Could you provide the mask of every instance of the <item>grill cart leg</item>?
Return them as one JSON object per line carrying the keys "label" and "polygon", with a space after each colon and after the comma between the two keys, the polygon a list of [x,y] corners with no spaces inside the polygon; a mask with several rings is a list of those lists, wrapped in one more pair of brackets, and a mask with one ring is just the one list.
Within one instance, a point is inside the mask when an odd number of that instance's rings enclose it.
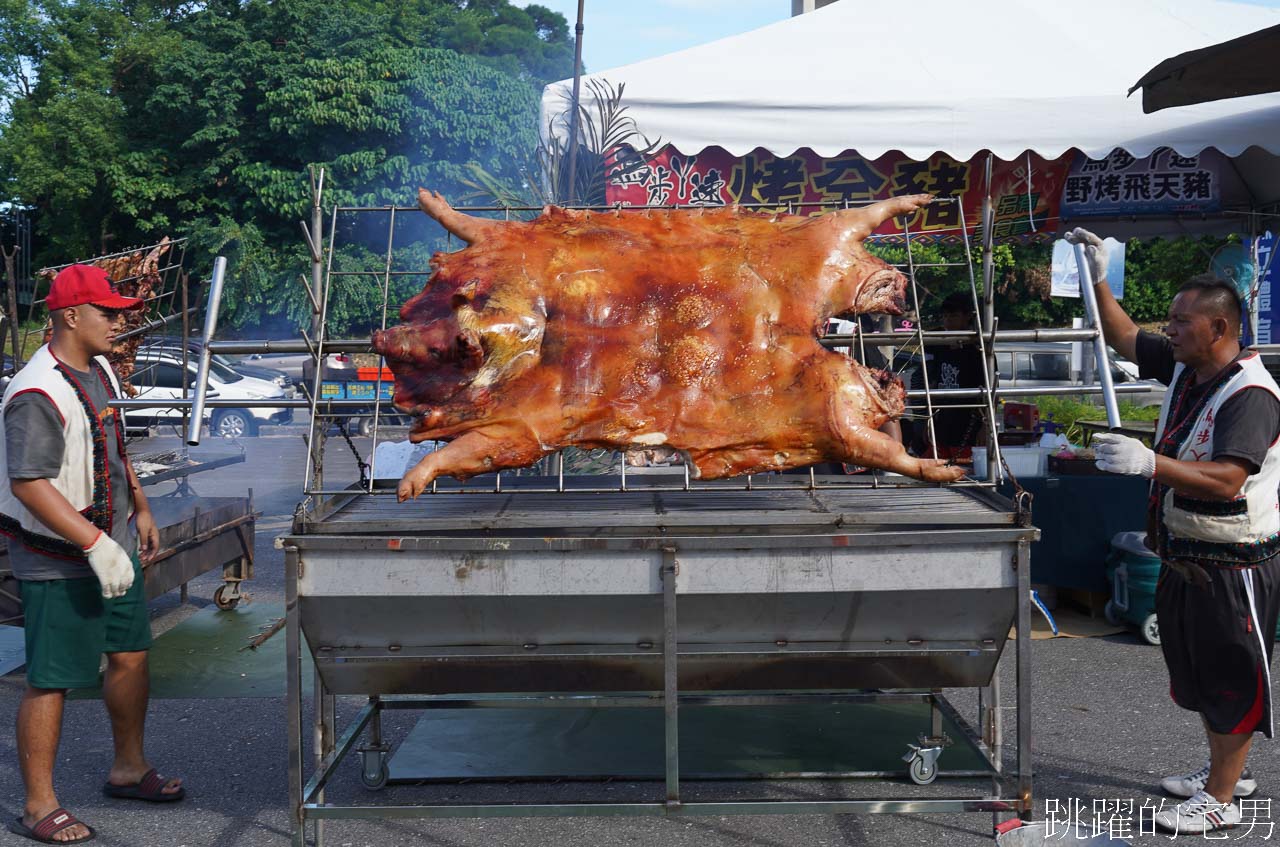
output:
{"label": "grill cart leg", "polygon": [[914,783],[921,785],[932,783],[938,774],[937,763],[944,749],[952,744],[952,740],[943,731],[943,715],[939,704],[942,691],[935,688],[929,695],[931,710],[931,736],[921,734],[918,739],[918,744],[908,744],[909,750],[902,758],[908,765],[908,774]]}
{"label": "grill cart leg", "polygon": [[[978,689],[978,703],[980,727],[979,735],[986,748],[993,769],[992,780],[992,796],[1001,796],[1003,764],[1001,760],[1002,754],[1002,724],[999,713],[1000,692],[998,667],[993,675],[990,685]],[[1002,822],[1003,813],[994,811],[992,823],[994,827]]]}
{"label": "grill cart leg", "polygon": [[[335,698],[327,689],[320,674],[316,673],[314,679],[314,720],[313,755],[315,771],[319,773],[325,768],[324,760],[334,749],[334,718]],[[316,847],[324,847],[325,822],[317,819],[314,830]],[[324,803],[324,789],[317,792],[315,802]]]}
{"label": "grill cart leg", "polygon": [[1017,791],[1020,807],[1020,815],[1025,821],[1032,817],[1033,800],[1032,796],[1031,679],[1030,565],[1029,542],[1020,539],[1017,543],[1017,557],[1016,561],[1018,585],[1017,604],[1016,676],[1017,728]]}
{"label": "grill cart leg", "polygon": [[361,756],[362,769],[361,778],[363,785],[370,790],[381,790],[386,784],[389,777],[389,766],[388,757],[390,746],[382,740],[381,724],[382,704],[380,698],[376,695],[369,698],[370,703],[373,707],[369,729],[371,743],[356,749]]}
{"label": "grill cart leg", "polygon": [[303,775],[302,746],[301,643],[297,604],[298,551],[296,547],[287,547],[285,556],[286,654],[286,717],[288,748],[290,827],[292,847],[305,847],[305,822],[302,809]]}
{"label": "grill cart leg", "polygon": [[664,642],[663,647],[664,684],[665,752],[666,805],[670,808],[680,806],[679,770],[678,697],[676,577],[678,570],[674,547],[665,547],[662,552],[661,576],[663,585]]}

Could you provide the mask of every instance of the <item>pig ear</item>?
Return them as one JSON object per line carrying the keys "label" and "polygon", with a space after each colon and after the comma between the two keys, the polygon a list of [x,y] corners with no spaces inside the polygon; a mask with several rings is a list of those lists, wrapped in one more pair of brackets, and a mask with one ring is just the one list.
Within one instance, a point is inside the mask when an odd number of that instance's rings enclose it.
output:
{"label": "pig ear", "polygon": [[934,200],[931,194],[917,194],[895,197],[860,208],[845,210],[834,213],[850,228],[857,239],[864,239],[888,219],[899,215],[908,214],[921,208]]}
{"label": "pig ear", "polygon": [[473,217],[456,211],[447,202],[441,194],[420,187],[418,194],[419,206],[423,211],[442,225],[446,230],[469,244],[473,243],[502,225],[499,221]]}

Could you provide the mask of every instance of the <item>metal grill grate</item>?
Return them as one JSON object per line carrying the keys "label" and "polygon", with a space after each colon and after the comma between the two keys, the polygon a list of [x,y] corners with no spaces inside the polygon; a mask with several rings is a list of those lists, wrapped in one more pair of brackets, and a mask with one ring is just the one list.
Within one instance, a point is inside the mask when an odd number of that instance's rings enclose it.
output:
{"label": "metal grill grate", "polygon": [[919,486],[856,490],[844,487],[814,490],[798,486],[787,489],[749,491],[727,485],[696,491],[568,491],[551,498],[536,490],[478,491],[467,497],[433,497],[398,504],[354,490],[333,498],[307,518],[306,533],[346,535],[425,534],[484,531],[519,532],[525,530],[552,531],[572,535],[592,535],[607,525],[616,531],[707,530],[740,534],[766,534],[772,529],[827,531],[838,529],[918,525],[987,527],[1012,524],[1016,515],[993,501],[991,494],[970,488]]}

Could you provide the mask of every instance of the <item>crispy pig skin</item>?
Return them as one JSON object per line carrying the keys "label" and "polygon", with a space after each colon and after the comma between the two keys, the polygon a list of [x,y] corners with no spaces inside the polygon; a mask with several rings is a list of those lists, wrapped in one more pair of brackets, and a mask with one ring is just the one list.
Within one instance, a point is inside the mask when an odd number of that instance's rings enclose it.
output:
{"label": "crispy pig skin", "polygon": [[373,343],[396,375],[395,404],[417,418],[410,439],[449,441],[404,476],[399,498],[415,497],[439,475],[467,476],[526,465],[564,446],[624,449],[666,445],[685,454],[695,477],[709,479],[792,468],[823,461],[842,461],[940,482],[957,479],[960,469],[910,457],[898,441],[876,430],[903,411],[905,392],[897,378],[820,347],[818,339],[831,315],[902,311],[906,281],[902,274],[866,252],[861,241],[884,220],[930,202],[928,194],[903,197],[816,217],[748,212],[739,209],[587,212],[548,207],[534,222],[508,222],[468,217],[450,208],[442,196],[422,190],[420,207],[470,246],[434,257],[429,285],[400,309],[402,324],[374,334]]}

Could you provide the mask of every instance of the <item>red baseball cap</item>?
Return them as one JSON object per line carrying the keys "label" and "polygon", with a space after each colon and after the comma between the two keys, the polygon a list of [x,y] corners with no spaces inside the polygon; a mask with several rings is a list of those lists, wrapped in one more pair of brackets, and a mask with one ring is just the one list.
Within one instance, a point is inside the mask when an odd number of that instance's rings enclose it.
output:
{"label": "red baseball cap", "polygon": [[126,297],[119,294],[103,269],[91,265],[75,264],[65,268],[56,275],[46,299],[46,307],[51,311],[86,304],[90,304],[109,309],[136,309],[143,305],[142,298]]}

